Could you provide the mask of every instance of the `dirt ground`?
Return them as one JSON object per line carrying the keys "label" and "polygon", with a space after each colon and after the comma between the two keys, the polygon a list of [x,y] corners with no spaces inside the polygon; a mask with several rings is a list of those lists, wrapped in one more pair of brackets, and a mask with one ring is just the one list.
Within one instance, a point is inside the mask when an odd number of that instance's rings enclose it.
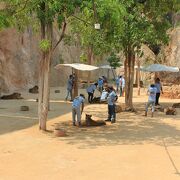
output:
{"label": "dirt ground", "polygon": [[[43,133],[38,130],[38,126],[36,94],[30,94],[22,91],[23,100],[0,100],[0,180],[113,180],[172,180],[180,180],[180,108],[176,116],[166,116],[164,112],[156,111],[155,115],[152,119],[149,112],[148,117],[144,117],[144,107],[147,97],[143,91],[140,97],[136,96],[136,91],[133,99],[135,108],[137,109],[137,113],[123,112],[117,114],[117,123],[113,124],[109,123],[105,126],[101,127],[81,128],[71,126],[71,103],[64,101],[65,93],[65,88],[51,88],[51,98],[50,108],[47,125],[49,132]],[[82,119],[85,120],[85,113],[93,114],[93,119],[104,120],[107,118],[107,104],[86,104]],[[175,102],[180,102],[178,99],[170,99],[160,98],[160,102],[163,107],[171,106]],[[54,136],[53,131],[56,125],[68,133],[66,137],[58,137]],[[30,107],[30,111],[20,111],[20,106],[27,105]],[[120,97],[117,103],[124,104],[124,97]],[[60,93],[55,93],[54,89],[60,89]],[[85,90],[79,90],[85,93]]]}

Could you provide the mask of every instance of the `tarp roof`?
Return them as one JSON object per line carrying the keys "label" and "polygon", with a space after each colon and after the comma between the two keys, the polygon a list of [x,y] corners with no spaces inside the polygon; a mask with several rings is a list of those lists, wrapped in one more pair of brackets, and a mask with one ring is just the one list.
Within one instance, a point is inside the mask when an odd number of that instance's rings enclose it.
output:
{"label": "tarp roof", "polygon": [[153,64],[147,67],[146,67],[140,69],[141,71],[150,72],[164,72],[162,71],[167,72],[179,72],[179,68],[177,67],[168,66],[160,64]]}
{"label": "tarp roof", "polygon": [[[99,67],[99,68],[106,69],[111,69],[113,68],[109,65],[102,65],[100,66]],[[116,67],[119,68],[124,69],[124,66],[119,66],[121,67]],[[138,69],[138,66],[134,66],[135,69]],[[140,66],[140,68],[143,68],[143,66]]]}
{"label": "tarp roof", "polygon": [[55,66],[55,69],[59,69],[63,66],[71,67],[78,70],[85,71],[92,71],[100,68],[95,66],[85,64],[77,63],[73,63],[71,64],[59,64]]}
{"label": "tarp roof", "polygon": [[111,69],[113,68],[109,65],[102,65],[100,66],[99,67],[99,68],[106,69]]}

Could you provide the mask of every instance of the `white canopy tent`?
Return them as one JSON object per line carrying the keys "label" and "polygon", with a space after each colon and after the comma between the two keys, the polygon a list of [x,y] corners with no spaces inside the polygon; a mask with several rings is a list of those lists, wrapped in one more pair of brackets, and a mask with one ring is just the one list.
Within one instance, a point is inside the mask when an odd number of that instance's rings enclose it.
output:
{"label": "white canopy tent", "polygon": [[77,63],[74,63],[70,64],[59,64],[55,66],[55,69],[59,70],[60,69],[63,67],[72,67],[70,68],[75,69],[75,72],[74,71],[75,75],[74,83],[74,87],[73,90],[74,88],[73,95],[74,97],[78,95],[78,73],[76,71],[91,71],[99,69],[99,67],[94,66],[85,64]]}
{"label": "white canopy tent", "polygon": [[148,72],[179,72],[179,68],[177,67],[168,66],[160,64],[153,64],[147,67],[141,68],[140,69],[141,71]]}
{"label": "white canopy tent", "polygon": [[113,68],[109,65],[102,65],[100,66],[99,67],[99,68],[106,69],[111,69]]}
{"label": "white canopy tent", "polygon": [[71,67],[77,70],[84,71],[91,71],[99,69],[99,67],[94,66],[85,64],[77,63],[73,63],[71,64],[59,64],[55,66],[55,69],[59,69],[63,66]]}

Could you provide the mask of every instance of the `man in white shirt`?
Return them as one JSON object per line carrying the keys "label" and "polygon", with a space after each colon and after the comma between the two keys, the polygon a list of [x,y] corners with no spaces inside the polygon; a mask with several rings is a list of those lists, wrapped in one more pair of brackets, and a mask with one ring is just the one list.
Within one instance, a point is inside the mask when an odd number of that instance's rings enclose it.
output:
{"label": "man in white shirt", "polygon": [[145,116],[147,116],[148,108],[151,104],[152,108],[152,112],[151,117],[153,117],[153,115],[155,108],[154,109],[155,105],[156,97],[156,92],[157,90],[154,84],[151,84],[148,90],[149,98],[148,96],[148,101],[146,105]]}
{"label": "man in white shirt", "polygon": [[107,102],[108,93],[108,89],[107,88],[103,90],[100,98],[100,102],[103,102],[101,103],[106,102]]}
{"label": "man in white shirt", "polygon": [[[80,96],[78,96],[75,98],[74,99],[72,105],[72,119],[74,127],[76,124],[76,114],[77,116],[77,121],[79,126],[81,126],[81,115],[83,111],[84,107],[85,97],[83,94],[80,94]],[[81,106],[81,111],[80,109]]]}
{"label": "man in white shirt", "polygon": [[120,92],[120,96],[123,96],[124,95],[125,81],[124,77],[122,76],[120,76],[119,82]]}

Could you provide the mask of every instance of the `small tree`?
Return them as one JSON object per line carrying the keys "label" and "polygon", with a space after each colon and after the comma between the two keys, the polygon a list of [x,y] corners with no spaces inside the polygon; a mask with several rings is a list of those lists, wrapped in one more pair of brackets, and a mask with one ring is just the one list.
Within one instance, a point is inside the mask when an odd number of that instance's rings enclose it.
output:
{"label": "small tree", "polygon": [[[75,1],[67,0],[30,0],[32,1],[26,0],[2,0],[5,4],[5,10],[1,12],[0,18],[2,16],[5,23],[9,22],[9,18],[11,21],[11,25],[15,25],[19,27],[23,27],[23,25],[31,24],[30,21],[38,22],[40,26],[41,42],[40,41],[41,57],[39,67],[39,95],[38,108],[39,124],[39,128],[46,131],[46,122],[48,113],[49,101],[49,74],[52,57],[53,53],[55,49],[62,40],[64,36],[66,28],[68,17],[74,14],[76,8],[80,6],[81,2],[80,0],[73,0]],[[57,25],[61,31],[61,34],[58,41],[54,45],[52,41],[53,39],[53,24]]]}
{"label": "small tree", "polygon": [[115,54],[114,52],[112,53],[111,54],[107,59],[107,60],[109,63],[111,67],[111,68],[114,78],[115,81],[115,74],[113,70],[113,69],[117,69],[116,68],[121,66],[122,64],[120,58],[116,55],[118,54]]}

